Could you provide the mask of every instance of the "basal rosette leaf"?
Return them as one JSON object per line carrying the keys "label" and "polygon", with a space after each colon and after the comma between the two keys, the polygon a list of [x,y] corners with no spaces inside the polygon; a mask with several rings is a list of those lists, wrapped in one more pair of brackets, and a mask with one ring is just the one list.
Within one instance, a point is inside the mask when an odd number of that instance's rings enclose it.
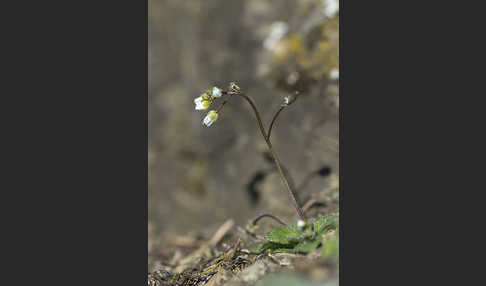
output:
{"label": "basal rosette leaf", "polygon": [[295,244],[302,240],[304,238],[304,234],[289,227],[285,226],[280,226],[273,228],[266,236],[265,234],[265,239],[266,241],[278,244],[284,245]]}

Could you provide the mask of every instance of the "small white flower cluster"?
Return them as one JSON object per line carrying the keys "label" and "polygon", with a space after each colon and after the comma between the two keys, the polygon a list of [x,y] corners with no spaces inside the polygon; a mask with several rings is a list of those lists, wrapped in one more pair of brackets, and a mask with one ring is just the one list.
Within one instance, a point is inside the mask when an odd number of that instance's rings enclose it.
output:
{"label": "small white flower cluster", "polygon": [[[223,93],[221,89],[217,87],[213,87],[212,89],[207,91],[200,96],[195,99],[194,101],[196,110],[207,110],[213,101],[217,98],[222,97]],[[218,113],[214,110],[210,110],[206,116],[203,121],[203,125],[207,126],[208,127],[212,125],[218,118]]]}
{"label": "small white flower cluster", "polygon": [[[214,87],[204,93],[200,96],[194,99],[195,107],[196,110],[207,110],[211,104],[215,99],[223,96],[224,95],[232,95],[240,93],[240,87],[234,82],[229,83],[229,90],[225,93],[220,87]],[[216,110],[210,110],[205,117],[202,122],[203,126],[210,127],[218,118],[218,111],[220,111],[222,107],[226,102],[226,101]]]}
{"label": "small white flower cluster", "polygon": [[194,102],[196,104],[195,109],[198,110],[207,110],[214,99],[222,96],[222,91],[221,89],[217,87],[213,87],[212,89],[204,93],[200,96],[195,99]]}

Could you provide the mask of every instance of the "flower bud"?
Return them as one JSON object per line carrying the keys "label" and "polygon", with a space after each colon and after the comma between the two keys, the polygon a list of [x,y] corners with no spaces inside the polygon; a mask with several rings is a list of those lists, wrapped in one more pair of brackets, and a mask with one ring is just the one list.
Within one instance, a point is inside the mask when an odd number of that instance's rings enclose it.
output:
{"label": "flower bud", "polygon": [[285,96],[284,98],[284,102],[283,102],[282,106],[287,106],[291,104],[296,100],[299,95],[298,91],[297,93],[296,91],[295,94]]}
{"label": "flower bud", "polygon": [[297,226],[300,230],[301,229],[306,226],[306,222],[302,220],[298,220],[297,222]]}
{"label": "flower bud", "polygon": [[238,92],[240,91],[240,87],[234,82],[231,82],[229,85],[229,89],[234,92]]}
{"label": "flower bud", "polygon": [[218,113],[214,110],[210,110],[212,111],[209,111],[205,118],[204,117],[203,123],[206,127],[210,127],[218,118]]}

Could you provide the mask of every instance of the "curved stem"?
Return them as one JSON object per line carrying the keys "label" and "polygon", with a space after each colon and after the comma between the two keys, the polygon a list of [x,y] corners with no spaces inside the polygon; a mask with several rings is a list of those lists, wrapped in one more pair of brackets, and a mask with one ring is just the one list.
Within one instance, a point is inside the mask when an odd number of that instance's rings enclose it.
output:
{"label": "curved stem", "polygon": [[224,100],[226,101],[223,101],[221,105],[220,105],[216,111],[218,113],[219,113],[221,109],[222,109],[227,102],[229,100]]}
{"label": "curved stem", "polygon": [[276,121],[276,119],[280,113],[285,107],[286,106],[281,106],[279,110],[276,113],[273,118],[269,127],[268,133],[267,135],[267,139],[269,140],[271,135],[271,131],[275,121]]}
{"label": "curved stem", "polygon": [[287,224],[277,217],[270,214],[263,214],[255,218],[252,222],[253,225],[256,225],[259,220],[265,217],[268,217],[272,219],[285,226],[287,226]]}
{"label": "curved stem", "polygon": [[267,136],[264,128],[262,122],[260,115],[253,101],[246,95],[240,92],[239,95],[246,99],[247,101],[252,107],[256,116],[259,127],[263,137],[271,153],[277,167],[280,176],[291,198],[291,200],[301,220],[305,220],[304,214],[295,197],[294,193],[290,187],[289,183],[282,170],[278,157],[273,148],[268,136]]}
{"label": "curved stem", "polygon": [[246,95],[242,93],[239,93],[238,95],[246,99],[249,103],[253,109],[256,116],[259,127],[262,134],[262,135],[267,143],[268,144],[267,136],[264,128],[262,122],[260,115],[253,101]]}

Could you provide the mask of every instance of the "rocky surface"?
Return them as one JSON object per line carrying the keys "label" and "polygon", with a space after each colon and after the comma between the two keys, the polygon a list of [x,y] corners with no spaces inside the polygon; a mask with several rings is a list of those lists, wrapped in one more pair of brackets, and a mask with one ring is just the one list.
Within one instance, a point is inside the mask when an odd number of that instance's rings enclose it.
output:
{"label": "rocky surface", "polygon": [[[233,220],[228,220],[218,228],[212,236],[206,239],[189,241],[187,237],[177,237],[172,239],[170,250],[174,252],[171,259],[161,261],[152,267],[156,269],[148,274],[148,286],[180,286],[209,285],[213,286],[222,285],[244,286],[257,285],[320,285],[329,283],[325,285],[337,285],[338,273],[337,261],[338,257],[338,246],[332,243],[336,241],[337,230],[333,229],[326,230],[318,236],[310,236],[306,239],[322,238],[318,248],[304,250],[301,246],[298,251],[289,251],[295,244],[285,251],[282,247],[286,247],[287,242],[270,251],[262,251],[255,247],[259,242],[284,238],[279,231],[272,230],[273,236],[267,234],[264,239],[258,234],[250,232],[234,225]],[[281,280],[284,276],[288,280]]]}

